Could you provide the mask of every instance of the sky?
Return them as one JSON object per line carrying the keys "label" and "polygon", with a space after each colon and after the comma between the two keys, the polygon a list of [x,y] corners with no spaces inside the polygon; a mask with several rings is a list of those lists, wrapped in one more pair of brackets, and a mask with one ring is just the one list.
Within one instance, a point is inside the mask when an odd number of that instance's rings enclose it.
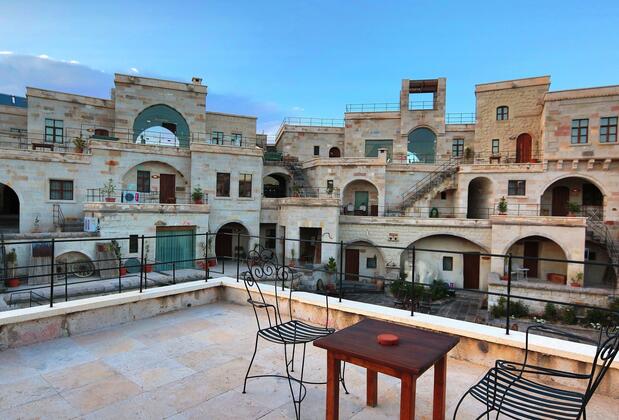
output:
{"label": "sky", "polygon": [[257,115],[259,132],[273,133],[286,116],[343,118],[346,103],[398,102],[401,79],[447,78],[447,112],[475,112],[474,85],[480,83],[551,74],[553,90],[619,84],[619,1],[405,1],[299,1],[157,1],[0,0],[0,93],[24,95],[26,85],[108,98],[115,72],[190,82],[192,76],[202,77],[209,88],[207,110]]}

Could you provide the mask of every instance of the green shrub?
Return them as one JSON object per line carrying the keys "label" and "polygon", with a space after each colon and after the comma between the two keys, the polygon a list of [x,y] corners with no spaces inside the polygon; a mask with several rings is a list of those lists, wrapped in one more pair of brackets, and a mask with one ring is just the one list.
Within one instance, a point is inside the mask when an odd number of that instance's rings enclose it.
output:
{"label": "green shrub", "polygon": [[592,324],[596,324],[607,325],[609,321],[610,317],[610,313],[597,309],[591,309],[587,310],[584,318],[582,322],[585,326],[589,326]]}
{"label": "green shrub", "polygon": [[432,300],[440,300],[448,295],[449,287],[447,283],[441,280],[435,280],[430,287],[430,292]]}
{"label": "green shrub", "polygon": [[570,307],[566,307],[566,308],[561,311],[560,310],[560,315],[561,321],[565,324],[569,325],[573,325],[577,323],[576,313],[574,309]]}
{"label": "green shrub", "polygon": [[[511,301],[510,306],[510,315],[516,318],[520,318],[528,316],[529,312],[529,307],[519,301]],[[501,318],[507,316],[507,301],[505,297],[501,297],[496,305],[491,306],[491,313],[494,318]]]}
{"label": "green shrub", "polygon": [[552,321],[556,320],[558,317],[558,311],[555,305],[551,303],[548,303],[545,305],[543,317],[545,320]]}

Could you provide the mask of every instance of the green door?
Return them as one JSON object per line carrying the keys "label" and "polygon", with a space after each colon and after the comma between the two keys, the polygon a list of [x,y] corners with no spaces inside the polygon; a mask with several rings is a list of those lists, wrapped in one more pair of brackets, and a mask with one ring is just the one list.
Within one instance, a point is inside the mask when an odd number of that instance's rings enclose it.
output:
{"label": "green door", "polygon": [[362,205],[366,206],[365,207],[366,212],[369,206],[368,204],[369,200],[369,192],[365,191],[356,191],[355,194],[355,210],[359,210]]}
{"label": "green door", "polygon": [[195,248],[195,232],[193,228],[184,228],[180,229],[176,228],[174,229],[158,229],[156,236],[156,256],[157,264],[155,268],[157,271],[172,270],[174,261],[176,269],[194,268]]}

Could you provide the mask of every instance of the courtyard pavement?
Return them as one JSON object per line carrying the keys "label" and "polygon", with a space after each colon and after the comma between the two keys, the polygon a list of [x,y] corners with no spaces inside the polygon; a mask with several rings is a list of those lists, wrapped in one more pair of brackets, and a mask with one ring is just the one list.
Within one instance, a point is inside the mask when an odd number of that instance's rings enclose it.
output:
{"label": "courtyard pavement", "polygon": [[[142,418],[147,419],[280,419],[295,418],[287,380],[259,379],[249,380],[247,394],[242,394],[243,378],[251,356],[256,330],[254,315],[249,307],[225,303],[217,303],[182,310],[88,334],[59,339],[0,352],[0,419],[63,419],[67,418],[104,419]],[[399,380],[379,374],[379,402],[376,408],[365,407],[365,370],[348,364],[346,374],[350,395],[340,394],[340,417],[344,419],[390,419],[399,417]],[[449,358],[447,372],[447,403],[448,419],[460,396],[485,373],[485,367]],[[283,372],[283,350],[278,346],[261,341],[253,373]],[[308,394],[302,406],[302,419],[324,419],[325,387],[308,385]],[[433,373],[431,369],[417,381],[417,419],[430,419]],[[324,351],[309,345],[305,377],[322,381],[325,377],[326,355]],[[608,419],[619,405],[619,400],[596,395],[590,404],[588,419]],[[481,405],[469,398],[461,409],[459,419],[475,418],[482,410]]]}

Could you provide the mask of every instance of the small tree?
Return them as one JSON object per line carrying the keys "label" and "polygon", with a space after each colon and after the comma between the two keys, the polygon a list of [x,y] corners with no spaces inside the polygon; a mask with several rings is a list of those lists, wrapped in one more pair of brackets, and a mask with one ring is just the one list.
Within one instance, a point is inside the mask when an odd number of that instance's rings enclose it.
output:
{"label": "small tree", "polygon": [[199,187],[195,187],[193,190],[191,197],[195,204],[202,204],[204,196],[204,194],[203,190]]}
{"label": "small tree", "polygon": [[108,180],[101,189],[101,193],[105,195],[106,201],[110,201],[115,200],[114,195],[116,191],[116,189],[112,179],[110,177]]}
{"label": "small tree", "polygon": [[327,264],[325,265],[325,269],[330,273],[335,273],[337,270],[337,265],[336,261],[334,257],[330,257]]}
{"label": "small tree", "polygon": [[505,214],[507,213],[508,207],[507,201],[503,195],[499,201],[497,207],[499,214]]}

